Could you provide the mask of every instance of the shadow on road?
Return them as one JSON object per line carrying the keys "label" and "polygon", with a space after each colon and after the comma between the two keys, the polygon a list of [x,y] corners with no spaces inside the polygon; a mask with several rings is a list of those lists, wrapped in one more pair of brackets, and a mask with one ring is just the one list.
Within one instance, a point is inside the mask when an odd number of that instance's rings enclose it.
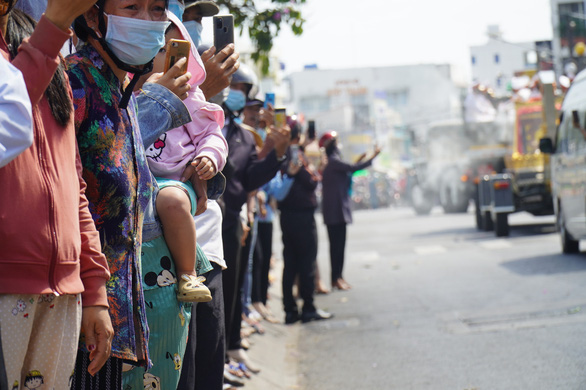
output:
{"label": "shadow on road", "polygon": [[556,233],[556,228],[555,223],[537,223],[535,224],[528,224],[510,225],[510,237],[533,236],[547,234]]}
{"label": "shadow on road", "polygon": [[586,271],[586,253],[575,254],[571,255],[566,255],[560,254],[537,256],[538,257],[523,258],[502,263],[501,265],[510,271],[520,275],[527,276],[546,275],[581,272]]}

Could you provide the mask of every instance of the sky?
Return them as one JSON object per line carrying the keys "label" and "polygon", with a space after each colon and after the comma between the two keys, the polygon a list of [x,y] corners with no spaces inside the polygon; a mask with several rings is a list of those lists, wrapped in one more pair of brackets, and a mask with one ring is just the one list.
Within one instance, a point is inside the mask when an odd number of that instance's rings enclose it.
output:
{"label": "sky", "polygon": [[[498,24],[503,32],[503,38],[508,41],[519,42],[552,39],[550,0],[308,0],[301,8],[303,16],[306,20],[303,36],[294,36],[288,27],[282,28],[280,35],[275,40],[274,51],[285,65],[285,74],[302,71],[305,64],[316,64],[321,69],[331,69],[401,65],[427,63],[448,63],[454,65],[464,74],[469,73],[469,47],[487,43],[486,31],[489,25]],[[247,39],[236,36],[236,46],[245,51],[249,46]]]}

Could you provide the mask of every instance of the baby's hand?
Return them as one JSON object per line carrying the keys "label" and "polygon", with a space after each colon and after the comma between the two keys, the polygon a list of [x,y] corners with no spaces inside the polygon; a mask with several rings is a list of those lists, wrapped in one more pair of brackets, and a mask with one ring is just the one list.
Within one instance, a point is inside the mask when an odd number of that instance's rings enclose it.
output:
{"label": "baby's hand", "polygon": [[205,156],[194,159],[191,165],[195,167],[196,172],[201,180],[209,180],[215,176],[217,172],[214,164],[208,157]]}

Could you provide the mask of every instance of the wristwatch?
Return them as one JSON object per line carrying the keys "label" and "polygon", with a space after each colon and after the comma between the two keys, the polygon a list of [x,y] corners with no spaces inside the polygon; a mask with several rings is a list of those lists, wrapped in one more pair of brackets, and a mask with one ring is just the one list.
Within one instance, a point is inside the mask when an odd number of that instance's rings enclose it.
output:
{"label": "wristwatch", "polygon": [[277,157],[277,161],[280,162],[284,161],[287,157],[286,154],[284,154],[280,157]]}

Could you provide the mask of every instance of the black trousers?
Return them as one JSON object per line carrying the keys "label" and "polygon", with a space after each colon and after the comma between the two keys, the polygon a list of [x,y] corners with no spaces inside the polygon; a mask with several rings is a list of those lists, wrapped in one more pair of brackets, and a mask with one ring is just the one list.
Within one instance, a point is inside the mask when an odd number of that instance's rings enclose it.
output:
{"label": "black trousers", "polygon": [[257,249],[254,253],[253,260],[253,275],[251,299],[252,302],[261,302],[266,305],[268,294],[269,281],[270,261],[272,256],[273,222],[258,222],[258,228]]}
{"label": "black trousers", "polygon": [[71,384],[70,390],[118,390],[122,389],[122,375],[123,360],[115,357],[110,357],[95,376],[91,376],[87,370],[90,363],[89,357],[89,353],[84,351],[78,350],[73,376]]}
{"label": "black trousers", "polygon": [[315,281],[317,250],[317,230],[313,211],[282,211],[280,218],[283,243],[283,253],[284,265],[282,283],[284,312],[297,312],[298,308],[293,293],[293,287],[296,277],[299,276],[299,293],[304,302],[302,312],[311,312],[316,310],[313,301],[315,286]]}
{"label": "black trousers", "polygon": [[341,223],[339,224],[327,225],[327,228],[329,240],[329,245],[331,268],[331,283],[334,284],[340,277],[341,279],[343,270],[345,253],[346,233],[346,223]]}
{"label": "black trousers", "polygon": [[194,304],[189,329],[188,340],[182,366],[181,375],[177,390],[223,390],[223,376],[225,356],[225,331],[224,304],[222,284],[222,268],[217,264],[212,262],[213,269],[204,275],[206,279],[206,284],[212,294],[212,301]]}
{"label": "black trousers", "polygon": [[241,348],[240,342],[241,318],[242,313],[241,292],[247,266],[243,266],[243,261],[247,261],[247,257],[242,258],[242,247],[240,242],[243,234],[240,220],[222,232],[224,252],[224,257],[228,268],[222,272],[225,314],[226,349],[229,350]]}

